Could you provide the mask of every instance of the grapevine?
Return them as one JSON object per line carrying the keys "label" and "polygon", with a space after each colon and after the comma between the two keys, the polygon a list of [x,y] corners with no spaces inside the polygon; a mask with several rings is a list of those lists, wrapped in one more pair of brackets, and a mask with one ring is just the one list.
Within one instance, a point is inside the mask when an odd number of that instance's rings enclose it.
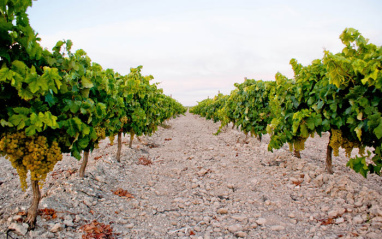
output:
{"label": "grapevine", "polygon": [[[335,156],[339,155],[339,147],[345,148],[345,155],[349,158],[347,165],[365,177],[370,173],[382,174],[382,99],[379,95],[382,95],[382,47],[372,44],[356,30],[352,28],[347,28],[340,34],[340,39],[345,46],[342,51],[336,54],[326,51],[322,59],[313,60],[310,65],[304,66],[293,59],[290,62],[294,72],[294,78],[290,79],[278,72],[272,86],[269,90],[262,91],[259,82],[245,79],[243,83],[235,83],[235,89],[225,99],[225,103],[216,106],[216,100],[219,96],[199,102],[196,106],[189,111],[207,118],[217,115],[223,126],[231,123],[243,132],[261,136],[262,124],[266,121],[266,130],[270,137],[268,150],[279,149],[286,143],[290,144],[290,149],[298,152],[304,149],[305,140],[310,136],[321,135],[326,132],[332,133],[327,147],[326,162],[326,167],[329,173],[333,173],[332,168],[332,150]],[[354,148],[359,148],[359,157],[351,158],[351,153]],[[368,151],[365,157],[365,147],[371,147],[372,152]],[[366,163],[366,157],[370,157],[372,163]],[[260,90],[262,97],[256,95]],[[270,110],[263,112],[264,108]],[[256,115],[257,111],[262,114]],[[261,123],[256,120],[262,119]]]}
{"label": "grapevine", "polygon": [[157,84],[150,84],[151,76],[144,77],[140,75],[141,66],[137,68],[132,68],[131,74],[124,76],[110,69],[105,70],[98,64],[92,61],[82,48],[72,53],[71,49],[73,44],[70,40],[58,41],[51,51],[41,48],[37,35],[30,25],[27,13],[27,8],[32,6],[32,0],[9,0],[0,5],[0,30],[2,37],[2,43],[0,47],[0,102],[4,107],[0,107],[0,153],[8,158],[19,174],[22,190],[27,189],[26,176],[30,171],[33,196],[32,206],[28,209],[28,221],[31,230],[35,225],[38,207],[41,197],[38,184],[43,182],[56,163],[62,158],[61,153],[69,153],[80,161],[82,152],[84,152],[84,158],[79,174],[84,176],[88,155],[99,143],[101,139],[121,133],[134,132],[138,134],[152,134],[160,123],[169,118],[185,112],[185,108],[179,103],[169,97],[164,96],[163,90],[157,88]]}

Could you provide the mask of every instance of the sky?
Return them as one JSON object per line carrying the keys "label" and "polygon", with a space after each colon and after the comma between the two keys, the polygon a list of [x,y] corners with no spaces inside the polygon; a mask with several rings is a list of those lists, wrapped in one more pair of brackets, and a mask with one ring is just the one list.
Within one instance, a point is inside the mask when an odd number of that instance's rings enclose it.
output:
{"label": "sky", "polygon": [[73,40],[73,50],[84,49],[93,62],[99,63],[104,69],[111,68],[124,75],[129,73],[131,67],[143,66],[142,75],[154,75],[154,82],[160,82],[159,87],[163,88],[165,94],[170,95],[185,106],[191,106],[208,97],[212,97],[218,93],[228,94],[235,88],[233,83],[242,83],[244,78],[260,80],[274,80],[275,73],[279,72],[293,79],[293,72],[289,63],[290,59],[294,58],[304,65],[308,65],[315,59],[322,59],[324,49],[336,53],[343,49],[339,36],[345,28],[350,27],[357,29],[374,44],[382,46],[382,0],[261,0],[100,0],[37,0],[28,11],[31,25],[39,35],[43,47],[51,50],[58,40]]}

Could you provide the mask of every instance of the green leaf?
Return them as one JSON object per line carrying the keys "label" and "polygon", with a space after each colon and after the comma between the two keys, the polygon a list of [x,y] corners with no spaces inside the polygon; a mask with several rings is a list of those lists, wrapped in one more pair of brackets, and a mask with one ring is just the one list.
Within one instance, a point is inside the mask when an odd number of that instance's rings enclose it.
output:
{"label": "green leaf", "polygon": [[79,129],[78,125],[74,119],[70,119],[66,121],[65,125],[67,129],[68,130],[66,130],[68,134],[72,137],[75,137],[80,130],[80,127]]}
{"label": "green leaf", "polygon": [[[57,68],[51,68],[46,66],[42,69],[44,69],[44,72],[42,76],[41,77],[42,82],[43,82],[47,85],[42,85],[41,88],[46,91],[46,90],[50,89],[48,87],[48,83],[52,88],[54,92],[55,91],[57,94],[56,90],[60,88],[62,84],[61,80],[61,76],[60,76]],[[49,82],[55,82],[57,87],[57,89],[53,86],[55,85],[49,84]]]}
{"label": "green leaf", "polygon": [[27,121],[28,122],[29,122],[29,118],[25,115],[21,114],[16,114],[12,115],[9,119],[9,123],[10,123],[15,126],[17,126],[18,131],[19,130],[25,127]]}
{"label": "green leaf", "polygon": [[377,68],[376,70],[372,71],[374,72],[370,74],[370,77],[374,79],[375,80],[377,80],[379,71]]}
{"label": "green leaf", "polygon": [[66,50],[69,51],[70,51],[73,44],[71,40],[67,40],[66,43]]}
{"label": "green leaf", "polygon": [[368,76],[366,77],[361,80],[362,84],[364,84],[364,85],[369,81],[370,77]]}
{"label": "green leaf", "polygon": [[86,115],[88,111],[84,108],[81,107],[80,110],[81,113],[85,115]]}
{"label": "green leaf", "polygon": [[81,78],[81,82],[84,88],[91,88],[93,87],[93,83],[87,78],[84,76]]}
{"label": "green leaf", "polygon": [[362,97],[359,101],[360,107],[361,105],[364,109],[365,108],[370,105],[369,101],[366,97]]}
{"label": "green leaf", "polygon": [[90,132],[90,127],[85,124],[83,124],[82,127],[82,134],[84,135],[88,135]]}
{"label": "green leaf", "polygon": [[367,157],[360,157],[356,156],[356,158],[351,158],[346,165],[347,166],[351,168],[356,172],[361,174],[362,175],[366,178],[369,170],[368,166],[365,159]]}
{"label": "green leaf", "polygon": [[48,103],[50,107],[54,106],[57,102],[54,97],[51,93],[47,93],[49,94],[45,95],[45,102],[46,102]]}
{"label": "green leaf", "polygon": [[18,92],[18,94],[22,99],[26,100],[30,100],[34,98],[35,96],[29,89],[29,87],[26,89],[21,88]]}
{"label": "green leaf", "polygon": [[54,48],[53,46],[53,50],[57,52],[59,52],[61,48],[64,43],[64,42],[60,40],[60,41],[57,42],[55,46]]}
{"label": "green leaf", "polygon": [[13,78],[14,72],[8,69],[5,65],[6,64],[4,64],[0,71],[0,82],[6,82],[8,80],[12,80]]}
{"label": "green leaf", "polygon": [[55,129],[59,127],[57,123],[57,117],[51,114],[51,112],[47,112],[43,113],[41,112],[39,113],[39,117],[45,125],[53,129]]}
{"label": "green leaf", "polygon": [[382,137],[382,119],[381,117],[379,125],[373,130],[374,133],[378,139],[381,139]]}
{"label": "green leaf", "polygon": [[[29,86],[29,88],[32,94],[34,94],[40,90],[40,80],[39,82],[40,77],[35,77],[34,80],[30,81]],[[30,80],[32,79],[28,79],[28,81]]]}
{"label": "green leaf", "polygon": [[324,104],[324,102],[323,101],[319,101],[317,105],[317,108],[318,110],[322,108]]}
{"label": "green leaf", "polygon": [[81,151],[83,150],[79,151],[77,146],[74,144],[71,150],[71,152],[72,156],[76,158],[77,160],[81,160]]}
{"label": "green leaf", "polygon": [[323,122],[321,116],[322,115],[317,115],[314,119],[315,121],[314,122],[316,127],[321,125]]}
{"label": "green leaf", "polygon": [[32,136],[36,134],[36,131],[38,131],[38,127],[37,127],[34,125],[29,125],[31,126],[27,127],[25,131],[27,136]]}
{"label": "green leaf", "polygon": [[77,126],[78,132],[76,133],[81,132],[83,123],[82,122],[79,118],[76,117],[72,119],[76,126]]}
{"label": "green leaf", "polygon": [[30,116],[31,124],[35,124],[38,127],[42,127],[43,125],[42,121],[37,114],[33,112]]}
{"label": "green leaf", "polygon": [[84,138],[83,138],[78,141],[78,144],[81,149],[86,149],[88,146],[90,141],[88,137]]}
{"label": "green leaf", "polygon": [[79,92],[81,92],[81,96],[85,98],[88,98],[89,97],[90,89],[83,89]]}
{"label": "green leaf", "polygon": [[336,110],[337,112],[337,104],[336,103],[332,103],[331,105],[330,103],[330,109],[335,112]]}
{"label": "green leaf", "polygon": [[28,115],[32,112],[31,109],[23,107],[16,107],[12,109],[14,110],[13,111],[18,114],[21,114]]}
{"label": "green leaf", "polygon": [[354,118],[350,117],[348,117],[346,123],[351,125],[354,124],[355,124],[356,120]]}
{"label": "green leaf", "polygon": [[308,105],[312,105],[315,101],[315,98],[311,97],[310,96],[307,102]]}
{"label": "green leaf", "polygon": [[302,137],[306,138],[309,137],[308,129],[307,128],[305,124],[302,124],[300,127]]}
{"label": "green leaf", "polygon": [[22,73],[24,75],[25,75],[27,68],[27,67],[24,62],[17,60],[16,60],[12,62],[12,67],[13,65],[12,69],[17,72]]}
{"label": "green leaf", "polygon": [[73,101],[68,101],[68,103],[67,103],[71,112],[74,113],[76,113],[80,108],[80,106],[81,102]]}
{"label": "green leaf", "polygon": [[7,120],[1,119],[0,124],[2,127],[8,126],[9,127],[13,127],[14,125],[9,122],[5,121]]}
{"label": "green leaf", "polygon": [[61,79],[54,79],[58,90],[59,89],[60,89],[62,85]]}
{"label": "green leaf", "polygon": [[95,128],[91,128],[90,134],[90,138],[93,140],[97,140],[97,135],[95,130],[93,129]]}
{"label": "green leaf", "polygon": [[307,125],[310,130],[314,130],[315,128],[315,119],[313,118],[308,118],[306,122]]}
{"label": "green leaf", "polygon": [[47,57],[46,59],[49,65],[51,66],[57,62],[57,60],[55,58],[51,57]]}

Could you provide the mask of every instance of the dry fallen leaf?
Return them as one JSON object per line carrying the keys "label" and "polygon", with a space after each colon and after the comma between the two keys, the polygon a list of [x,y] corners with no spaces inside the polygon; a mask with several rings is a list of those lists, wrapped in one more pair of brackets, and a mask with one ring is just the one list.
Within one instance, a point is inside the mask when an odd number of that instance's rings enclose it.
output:
{"label": "dry fallen leaf", "polygon": [[101,156],[97,156],[99,157],[94,157],[94,160],[97,160],[103,157]]}
{"label": "dry fallen leaf", "polygon": [[113,239],[117,238],[114,236],[116,235],[113,231],[110,225],[106,225],[102,223],[100,223],[95,220],[89,224],[84,225],[79,228],[79,230],[81,230],[85,232],[84,236],[83,234],[82,237],[84,239]]}
{"label": "dry fallen leaf", "polygon": [[333,220],[335,219],[329,218],[328,219],[324,220],[326,219],[322,220],[321,221],[321,225],[327,225],[334,224],[335,221]]}
{"label": "dry fallen leaf", "polygon": [[55,210],[53,209],[46,208],[44,209],[39,209],[38,211],[38,215],[39,215],[46,220],[49,220],[57,218],[57,215]]}
{"label": "dry fallen leaf", "polygon": [[145,166],[153,164],[152,163],[152,162],[151,160],[146,158],[143,156],[138,159],[138,163],[136,164],[141,165],[145,165]]}
{"label": "dry fallen leaf", "polygon": [[300,186],[303,181],[295,181],[291,183],[295,184],[296,186]]}
{"label": "dry fallen leaf", "polygon": [[111,191],[116,195],[122,197],[129,198],[133,198],[135,197],[126,190],[124,190],[120,188],[115,191]]}
{"label": "dry fallen leaf", "polygon": [[26,216],[27,214],[27,212],[25,211],[21,211],[17,213],[17,215]]}

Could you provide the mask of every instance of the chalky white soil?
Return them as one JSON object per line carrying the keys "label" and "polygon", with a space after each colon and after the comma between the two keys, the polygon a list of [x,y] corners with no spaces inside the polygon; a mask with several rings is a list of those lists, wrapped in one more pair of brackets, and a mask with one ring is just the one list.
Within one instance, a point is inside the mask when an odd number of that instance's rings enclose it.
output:
{"label": "chalky white soil", "polygon": [[[84,233],[79,227],[94,220],[110,225],[118,238],[269,238],[382,238],[382,178],[372,174],[366,179],[346,167],[346,159],[343,151],[333,160],[335,173],[331,175],[325,172],[324,165],[328,135],[308,139],[301,159],[293,157],[286,146],[272,153],[267,150],[268,136],[264,136],[262,143],[251,137],[245,144],[245,136],[235,129],[228,128],[217,136],[213,135],[220,125],[188,113],[168,122],[169,128],[160,128],[152,137],[143,137],[141,142],[135,140],[131,150],[127,145],[129,137],[123,138],[122,163],[116,163],[115,156],[117,145],[111,146],[108,140],[103,141],[99,148],[90,155],[85,179],[80,179],[77,173],[69,174],[80,167],[80,162],[67,155],[56,166],[53,173],[49,175],[42,189],[43,197],[39,207],[54,209],[57,213],[57,219],[49,220],[38,217],[36,230],[27,232],[16,213],[28,209],[31,198],[31,190],[21,191],[16,171],[5,158],[0,158],[0,238],[5,238],[5,232],[10,226],[25,236],[9,233],[15,238],[81,238]],[[122,198],[112,193],[119,188],[126,190],[135,198]],[[143,157],[150,159],[154,164],[145,166],[137,163]]]}

